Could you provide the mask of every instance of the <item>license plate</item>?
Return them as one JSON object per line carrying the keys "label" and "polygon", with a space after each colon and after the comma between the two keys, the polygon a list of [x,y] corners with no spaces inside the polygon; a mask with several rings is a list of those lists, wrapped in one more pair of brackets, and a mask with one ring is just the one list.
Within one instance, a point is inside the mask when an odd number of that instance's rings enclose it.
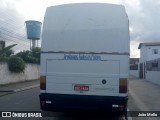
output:
{"label": "license plate", "polygon": [[75,85],[74,88],[75,91],[89,91],[89,86],[83,85]]}

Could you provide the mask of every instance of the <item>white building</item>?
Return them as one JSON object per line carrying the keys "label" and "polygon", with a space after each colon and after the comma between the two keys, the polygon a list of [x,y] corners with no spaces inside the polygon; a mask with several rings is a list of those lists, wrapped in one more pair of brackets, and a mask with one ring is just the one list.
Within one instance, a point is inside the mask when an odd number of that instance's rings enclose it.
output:
{"label": "white building", "polygon": [[160,84],[160,79],[159,81],[160,75],[160,42],[152,42],[150,43],[140,43],[138,49],[140,49],[140,57],[139,64],[140,62],[139,67],[139,77],[141,78],[145,78],[143,79],[149,80],[153,82],[155,80],[157,80],[153,83],[157,83]]}
{"label": "white building", "polygon": [[138,62],[143,63],[144,63],[144,62],[156,59],[160,58],[160,42],[154,42],[150,43],[140,43],[138,49],[140,49],[140,61]]}

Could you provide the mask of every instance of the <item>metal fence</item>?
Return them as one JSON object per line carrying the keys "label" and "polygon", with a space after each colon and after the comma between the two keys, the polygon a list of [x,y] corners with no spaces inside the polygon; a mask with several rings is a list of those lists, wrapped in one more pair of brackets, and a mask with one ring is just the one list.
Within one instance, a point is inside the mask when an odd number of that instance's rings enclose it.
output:
{"label": "metal fence", "polygon": [[147,71],[160,71],[160,58],[158,59],[157,59],[149,61],[146,62],[146,67]]}
{"label": "metal fence", "polygon": [[138,64],[133,64],[131,65],[130,66],[130,70],[138,70]]}

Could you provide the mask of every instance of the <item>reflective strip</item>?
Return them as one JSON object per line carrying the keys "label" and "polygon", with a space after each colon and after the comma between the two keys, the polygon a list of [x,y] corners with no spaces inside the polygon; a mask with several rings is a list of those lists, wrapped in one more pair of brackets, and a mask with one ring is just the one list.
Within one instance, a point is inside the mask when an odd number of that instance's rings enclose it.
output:
{"label": "reflective strip", "polygon": [[124,108],[124,105],[114,105],[113,103],[112,107],[123,108]]}
{"label": "reflective strip", "polygon": [[78,51],[80,52],[72,51],[67,51],[69,52],[63,51],[41,51],[41,53],[56,53],[69,54],[104,54],[117,55],[130,55],[130,53],[124,52],[125,53],[113,52],[88,52]]}
{"label": "reflective strip", "polygon": [[112,107],[118,107],[118,105],[112,105]]}
{"label": "reflective strip", "polygon": [[47,101],[45,102],[51,104],[52,102],[51,101]]}

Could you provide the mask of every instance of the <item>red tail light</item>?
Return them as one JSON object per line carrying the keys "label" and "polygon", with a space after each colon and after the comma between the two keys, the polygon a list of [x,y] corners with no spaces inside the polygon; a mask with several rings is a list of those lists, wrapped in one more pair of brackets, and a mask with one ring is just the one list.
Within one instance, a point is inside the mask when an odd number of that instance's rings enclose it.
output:
{"label": "red tail light", "polygon": [[46,76],[40,76],[40,89],[42,90],[46,90]]}
{"label": "red tail light", "polygon": [[127,88],[128,85],[127,78],[120,78],[119,83],[119,93],[127,93],[128,87]]}

